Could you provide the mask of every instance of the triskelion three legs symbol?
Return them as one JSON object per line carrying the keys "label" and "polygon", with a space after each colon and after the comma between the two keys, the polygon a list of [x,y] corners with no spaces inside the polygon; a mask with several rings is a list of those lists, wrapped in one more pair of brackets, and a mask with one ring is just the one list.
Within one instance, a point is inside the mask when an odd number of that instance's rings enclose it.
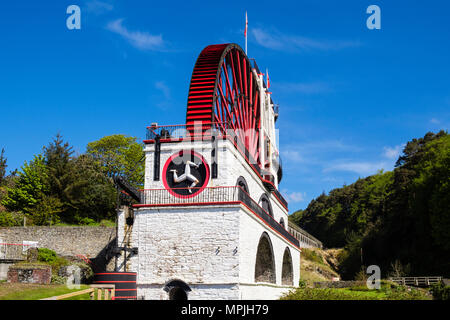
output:
{"label": "triskelion three legs symbol", "polygon": [[193,166],[197,168],[199,167],[199,164],[195,164],[194,162],[188,161],[187,161],[185,165],[185,172],[180,176],[178,176],[177,171],[176,169],[169,170],[173,172],[173,179],[174,183],[179,183],[185,181],[186,179],[192,182],[188,190],[191,194],[192,193],[191,188],[192,188],[199,183],[199,181],[195,176],[190,173],[190,167]]}

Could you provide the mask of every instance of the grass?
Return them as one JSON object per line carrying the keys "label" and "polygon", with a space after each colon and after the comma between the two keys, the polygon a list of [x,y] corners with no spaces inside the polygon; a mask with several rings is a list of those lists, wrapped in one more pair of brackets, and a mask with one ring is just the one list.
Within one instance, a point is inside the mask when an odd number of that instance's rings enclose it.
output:
{"label": "grass", "polygon": [[379,290],[375,289],[369,289],[365,287],[339,288],[300,288],[292,291],[280,298],[282,300],[431,300],[431,297],[427,291],[428,290],[420,289],[408,288],[401,286],[393,286],[383,284]]}
{"label": "grass", "polygon": [[78,227],[83,226],[83,227],[87,226],[98,227],[98,226],[105,227],[115,227],[115,221],[109,220],[104,219],[99,222],[92,222],[88,224],[74,224],[62,223],[58,223],[51,226],[57,226],[74,227]]}
{"label": "grass", "polygon": [[324,265],[325,265],[322,256],[317,253],[316,252],[316,251],[312,249],[302,248],[301,255],[301,259],[305,259],[314,262]]}
{"label": "grass", "polygon": [[[37,300],[47,298],[77,291],[89,288],[89,286],[85,285],[80,285],[80,289],[70,289],[65,285],[56,285],[52,284],[48,285],[35,284],[15,283],[0,283],[0,300]],[[90,300],[89,294],[84,295],[78,296],[68,299],[69,300]]]}

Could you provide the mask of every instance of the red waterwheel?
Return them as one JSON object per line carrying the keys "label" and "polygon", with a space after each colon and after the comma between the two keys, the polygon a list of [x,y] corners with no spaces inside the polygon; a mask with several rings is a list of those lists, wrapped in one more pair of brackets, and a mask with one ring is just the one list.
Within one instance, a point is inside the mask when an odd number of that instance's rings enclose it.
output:
{"label": "red waterwheel", "polygon": [[253,72],[248,58],[243,50],[236,44],[220,44],[207,46],[200,54],[196,62],[192,75],[188,97],[186,123],[188,126],[200,122],[204,125],[208,126],[215,122],[221,130],[232,129],[240,145],[244,146],[248,155],[260,165],[259,155],[260,113],[260,95],[257,79]]}

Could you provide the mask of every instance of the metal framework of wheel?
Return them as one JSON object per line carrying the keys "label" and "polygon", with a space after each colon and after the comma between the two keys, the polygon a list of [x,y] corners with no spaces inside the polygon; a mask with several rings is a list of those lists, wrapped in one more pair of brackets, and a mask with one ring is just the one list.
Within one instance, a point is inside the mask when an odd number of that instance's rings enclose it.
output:
{"label": "metal framework of wheel", "polygon": [[214,122],[221,130],[232,129],[253,160],[260,165],[259,137],[260,133],[261,118],[261,97],[257,76],[253,73],[249,59],[243,50],[236,44],[220,44],[218,45],[210,45],[203,49],[196,62],[191,79],[187,105],[186,125],[193,125],[201,122],[203,126],[209,126]]}

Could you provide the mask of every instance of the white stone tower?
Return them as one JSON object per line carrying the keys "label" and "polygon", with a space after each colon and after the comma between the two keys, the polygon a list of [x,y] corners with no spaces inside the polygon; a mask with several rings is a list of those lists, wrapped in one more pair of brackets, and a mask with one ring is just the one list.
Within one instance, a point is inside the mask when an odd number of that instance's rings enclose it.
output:
{"label": "white stone tower", "polygon": [[191,81],[187,106],[186,124],[166,126],[154,124],[147,128],[147,137],[145,141],[145,188],[141,193],[141,201],[130,210],[119,211],[118,241],[136,249],[137,253],[129,255],[121,270],[137,272],[137,298],[143,299],[275,299],[299,284],[300,250],[298,240],[288,232],[288,212],[287,203],[277,189],[282,175],[277,144],[275,125],[278,114],[256,63],[249,60],[241,48],[235,44],[208,45],[201,53],[195,65]]}

